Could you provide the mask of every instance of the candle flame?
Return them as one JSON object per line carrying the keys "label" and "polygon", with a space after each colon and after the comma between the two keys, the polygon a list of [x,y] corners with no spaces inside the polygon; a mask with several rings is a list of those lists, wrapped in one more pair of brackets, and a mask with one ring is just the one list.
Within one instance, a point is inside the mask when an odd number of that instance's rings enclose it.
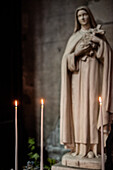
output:
{"label": "candle flame", "polygon": [[18,103],[17,99],[16,101],[15,99],[15,107],[17,107]]}
{"label": "candle flame", "polygon": [[103,98],[99,97],[99,103],[102,104],[102,99]]}
{"label": "candle flame", "polygon": [[41,105],[44,105],[44,99],[41,99]]}

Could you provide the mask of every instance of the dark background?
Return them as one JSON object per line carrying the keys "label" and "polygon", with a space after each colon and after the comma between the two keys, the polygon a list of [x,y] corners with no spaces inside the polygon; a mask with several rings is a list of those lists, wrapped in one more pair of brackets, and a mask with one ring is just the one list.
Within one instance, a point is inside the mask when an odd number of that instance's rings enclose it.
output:
{"label": "dark background", "polygon": [[18,112],[18,134],[19,142],[18,146],[19,154],[18,152],[19,158],[19,170],[21,169],[23,163],[24,155],[24,138],[25,138],[22,113],[22,66],[21,45],[21,0],[5,0],[1,6],[2,15],[1,24],[1,45],[2,43],[1,49],[1,53],[0,58],[1,56],[0,77],[0,170],[8,169],[6,170],[8,170],[12,168],[14,169],[15,159],[15,123],[14,121],[15,117],[14,99],[18,99],[19,101]]}
{"label": "dark background", "polygon": [[[83,4],[90,6],[94,13],[102,19],[97,22],[103,23],[107,34],[107,38],[113,47],[112,38],[112,21],[111,16],[113,16],[111,11],[112,5],[111,0],[110,0],[111,8],[107,2],[98,0],[89,0],[91,1],[83,0],[61,0],[33,0],[6,0],[1,2],[1,18],[0,22],[1,34],[0,41],[1,39],[1,48],[0,55],[1,59],[0,72],[0,170],[8,170],[12,168],[14,169],[15,159],[15,114],[13,100],[17,99],[19,100],[18,113],[18,139],[19,161],[18,159],[19,166],[18,170],[21,170],[22,165],[26,165],[27,160],[27,140],[29,136],[35,136],[35,132],[38,131],[37,135],[38,143],[40,143],[40,122],[36,123],[40,120],[40,103],[38,103],[38,99],[44,95],[46,99],[45,107],[46,117],[46,133],[51,133],[55,126],[57,127],[56,123],[59,115],[60,75],[60,62],[65,46],[66,41],[72,32],[74,27],[74,11],[77,6]],[[54,149],[56,146],[60,147],[56,139],[59,137],[59,130],[55,135],[55,140],[53,134],[50,144]],[[35,83],[37,83],[38,87],[35,92]],[[37,62],[37,68],[35,68],[35,62]],[[37,101],[37,106],[33,104]],[[22,14],[23,16],[23,25],[22,22]],[[23,42],[23,49],[21,48]],[[24,81],[22,83],[22,76]],[[103,15],[103,9],[105,10]],[[94,6],[91,5],[93,2]],[[61,152],[57,153],[60,155]]]}

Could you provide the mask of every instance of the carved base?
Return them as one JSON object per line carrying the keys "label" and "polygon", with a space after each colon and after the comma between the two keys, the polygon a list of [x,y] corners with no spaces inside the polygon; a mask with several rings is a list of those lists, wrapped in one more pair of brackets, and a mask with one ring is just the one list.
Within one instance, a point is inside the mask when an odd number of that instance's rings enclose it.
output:
{"label": "carved base", "polygon": [[101,168],[101,157],[97,158],[89,158],[85,157],[81,158],[80,156],[73,156],[69,153],[65,153],[67,154],[63,155],[62,160],[62,165],[70,167],[76,167],[90,169],[100,170]]}
{"label": "carved base", "polygon": [[[91,170],[91,169],[84,168],[72,167],[70,167],[66,166],[62,165],[60,162],[52,166],[51,170]],[[96,170],[97,169],[92,169],[92,170]]]}

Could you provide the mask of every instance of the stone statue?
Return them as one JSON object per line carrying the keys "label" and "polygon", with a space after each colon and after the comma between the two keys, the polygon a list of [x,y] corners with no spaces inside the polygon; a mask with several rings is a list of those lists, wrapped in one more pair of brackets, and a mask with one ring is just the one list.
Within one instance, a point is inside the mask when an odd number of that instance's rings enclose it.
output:
{"label": "stone statue", "polygon": [[70,148],[73,156],[78,155],[85,157],[85,156],[92,157],[98,157],[98,153],[100,152],[100,137],[101,119],[99,109],[99,104],[98,97],[101,96],[102,98],[102,112],[103,116],[104,138],[104,146],[105,146],[108,133],[109,113],[113,113],[113,55],[112,50],[109,44],[106,39],[104,30],[102,30],[100,25],[97,24],[89,8],[84,6],[83,6],[76,9],[75,20],[75,27],[74,32],[70,38],[68,42],[62,59],[61,78],[61,94],[60,117],[60,142],[68,148]]}

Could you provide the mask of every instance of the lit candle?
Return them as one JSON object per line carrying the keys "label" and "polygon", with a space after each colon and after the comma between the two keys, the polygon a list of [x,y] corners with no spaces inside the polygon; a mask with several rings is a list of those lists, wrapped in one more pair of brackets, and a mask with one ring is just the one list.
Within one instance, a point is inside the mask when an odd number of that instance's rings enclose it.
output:
{"label": "lit candle", "polygon": [[41,150],[40,155],[41,153],[40,160],[40,170],[43,170],[43,118],[44,112],[43,114],[44,104],[44,99],[41,99]]}
{"label": "lit candle", "polygon": [[17,108],[18,102],[19,101],[15,100],[15,170],[18,170],[18,135],[17,122]]}
{"label": "lit candle", "polygon": [[102,108],[102,99],[103,98],[99,97],[100,108],[101,120],[101,160],[102,170],[104,170],[105,169],[104,164],[104,142],[103,129],[103,121]]}

